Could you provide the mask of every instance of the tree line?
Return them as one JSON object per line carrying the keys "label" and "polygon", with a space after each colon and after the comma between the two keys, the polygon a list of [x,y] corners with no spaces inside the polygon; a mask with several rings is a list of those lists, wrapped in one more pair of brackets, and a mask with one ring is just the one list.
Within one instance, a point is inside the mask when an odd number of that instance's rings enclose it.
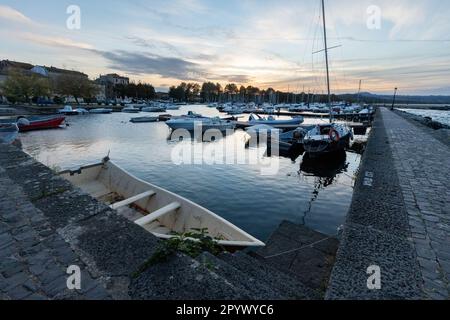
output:
{"label": "tree line", "polygon": [[[48,102],[53,102],[59,104],[64,102],[61,97],[72,96],[78,104],[81,98],[86,102],[96,102],[96,96],[100,91],[100,86],[83,75],[79,74],[63,73],[55,77],[49,78],[41,75],[20,70],[14,70],[8,74],[8,76],[1,88],[2,93],[11,103],[29,103],[38,101],[45,97]],[[105,89],[106,96],[112,99],[125,97],[148,100],[156,98],[156,93],[154,87],[149,84],[132,82],[126,85],[107,85]]]}
{"label": "tree line", "polygon": [[139,83],[130,82],[129,84],[125,85],[126,84],[107,85],[106,88],[106,96],[110,98],[120,98],[125,99],[126,97],[139,99],[146,100],[150,100],[156,98],[156,92],[154,87],[150,84],[143,83],[139,82]]}
{"label": "tree line", "polygon": [[16,70],[9,73],[7,78],[2,86],[2,93],[11,103],[30,103],[42,98],[50,98],[56,103],[62,103],[62,99],[58,96],[73,96],[77,103],[82,98],[86,100],[93,99],[99,90],[95,83],[89,80],[86,76],[74,74],[62,74],[54,78],[45,77],[38,74],[25,72],[26,71]]}
{"label": "tree line", "polygon": [[[170,87],[169,92],[169,97],[180,102],[202,102],[206,103],[213,102],[239,102],[272,103],[276,104],[281,103],[311,103],[315,102],[324,103],[328,101],[327,95],[315,95],[303,92],[301,93],[283,92],[272,88],[263,89],[253,86],[239,86],[234,83],[229,83],[222,87],[220,83],[205,82],[201,85],[197,83],[187,83],[183,82],[177,86]],[[330,99],[333,101],[339,101],[339,97],[333,94]]]}

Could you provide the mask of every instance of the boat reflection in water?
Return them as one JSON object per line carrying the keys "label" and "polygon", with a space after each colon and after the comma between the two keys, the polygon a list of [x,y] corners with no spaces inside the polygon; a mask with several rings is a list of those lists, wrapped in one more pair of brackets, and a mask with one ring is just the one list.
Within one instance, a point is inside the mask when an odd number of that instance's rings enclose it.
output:
{"label": "boat reflection in water", "polygon": [[303,174],[307,176],[311,176],[315,178],[314,184],[314,188],[306,210],[303,213],[302,220],[302,224],[306,226],[306,220],[312,209],[313,203],[318,199],[320,191],[334,184],[336,177],[340,174],[347,171],[349,164],[347,161],[347,155],[345,151],[342,150],[325,156],[315,157],[307,153],[304,156],[300,168],[299,175]]}
{"label": "boat reflection in water", "polygon": [[339,174],[346,171],[348,167],[348,163],[346,163],[347,155],[343,149],[325,156],[317,157],[313,157],[306,153],[303,158],[302,162],[300,166],[300,171],[309,175],[327,179],[331,179],[330,184],[331,184],[334,178]]}

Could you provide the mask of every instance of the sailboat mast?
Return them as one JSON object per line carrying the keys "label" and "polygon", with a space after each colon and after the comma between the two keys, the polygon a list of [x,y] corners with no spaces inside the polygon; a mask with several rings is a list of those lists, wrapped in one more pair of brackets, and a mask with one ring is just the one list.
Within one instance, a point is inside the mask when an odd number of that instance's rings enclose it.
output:
{"label": "sailboat mast", "polygon": [[326,28],[325,7],[324,0],[322,0],[322,13],[323,21],[324,41],[325,51],[326,69],[327,83],[328,103],[329,112],[330,120],[330,124],[332,121],[331,98],[330,93],[330,80],[329,73],[328,52],[327,39]]}

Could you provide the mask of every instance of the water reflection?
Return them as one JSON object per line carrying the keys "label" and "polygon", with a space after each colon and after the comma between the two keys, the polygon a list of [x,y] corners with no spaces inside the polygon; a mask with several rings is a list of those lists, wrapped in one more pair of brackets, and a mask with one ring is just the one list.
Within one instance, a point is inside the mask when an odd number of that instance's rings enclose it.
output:
{"label": "water reflection", "polygon": [[[321,167],[322,163],[298,157],[294,165],[290,158],[279,157],[279,169],[276,174],[267,176],[260,175],[263,164],[248,161],[227,163],[226,159],[262,159],[265,150],[258,148],[229,148],[229,145],[244,145],[245,131],[238,130],[231,136],[213,142],[189,141],[167,141],[170,131],[164,122],[136,124],[129,123],[130,114],[114,113],[109,115],[94,115],[69,117],[70,126],[62,130],[39,131],[21,134],[21,138],[24,150],[46,165],[66,169],[100,161],[110,150],[112,159],[123,168],[140,178],[179,194],[209,209],[258,238],[265,241],[284,219],[299,223],[304,212],[308,212],[305,224],[315,230],[334,235],[336,228],[342,224],[349,207],[352,194],[353,174],[359,166],[360,156],[352,153],[347,154],[344,168]],[[194,155],[190,164],[178,164],[173,161],[173,151],[185,144],[210,153],[206,160],[196,163]],[[176,115],[186,114],[190,110],[209,116],[221,116],[216,110],[201,106],[184,106],[179,110],[170,112]],[[326,180],[329,174],[335,172],[334,180]]]}
{"label": "water reflection", "polygon": [[306,220],[311,212],[314,203],[319,197],[320,192],[332,185],[335,181],[336,177],[340,174],[347,172],[349,164],[347,161],[347,153],[343,150],[321,157],[311,157],[309,154],[305,154],[300,165],[299,175],[314,176],[314,186],[307,208],[303,213],[301,220],[303,225],[306,225]]}

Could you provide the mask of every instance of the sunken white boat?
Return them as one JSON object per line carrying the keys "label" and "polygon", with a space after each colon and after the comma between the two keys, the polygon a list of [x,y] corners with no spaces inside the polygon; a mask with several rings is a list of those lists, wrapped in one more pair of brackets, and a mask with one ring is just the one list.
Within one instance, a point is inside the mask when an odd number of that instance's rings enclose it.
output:
{"label": "sunken white boat", "polygon": [[234,248],[257,247],[264,246],[265,244],[216,214],[185,198],[135,177],[108,159],[106,157],[101,163],[85,166],[73,171],[69,170],[61,172],[60,175],[87,193],[108,205],[119,213],[161,239],[169,239],[178,235],[200,229],[205,229],[208,235],[214,239],[220,245]]}

